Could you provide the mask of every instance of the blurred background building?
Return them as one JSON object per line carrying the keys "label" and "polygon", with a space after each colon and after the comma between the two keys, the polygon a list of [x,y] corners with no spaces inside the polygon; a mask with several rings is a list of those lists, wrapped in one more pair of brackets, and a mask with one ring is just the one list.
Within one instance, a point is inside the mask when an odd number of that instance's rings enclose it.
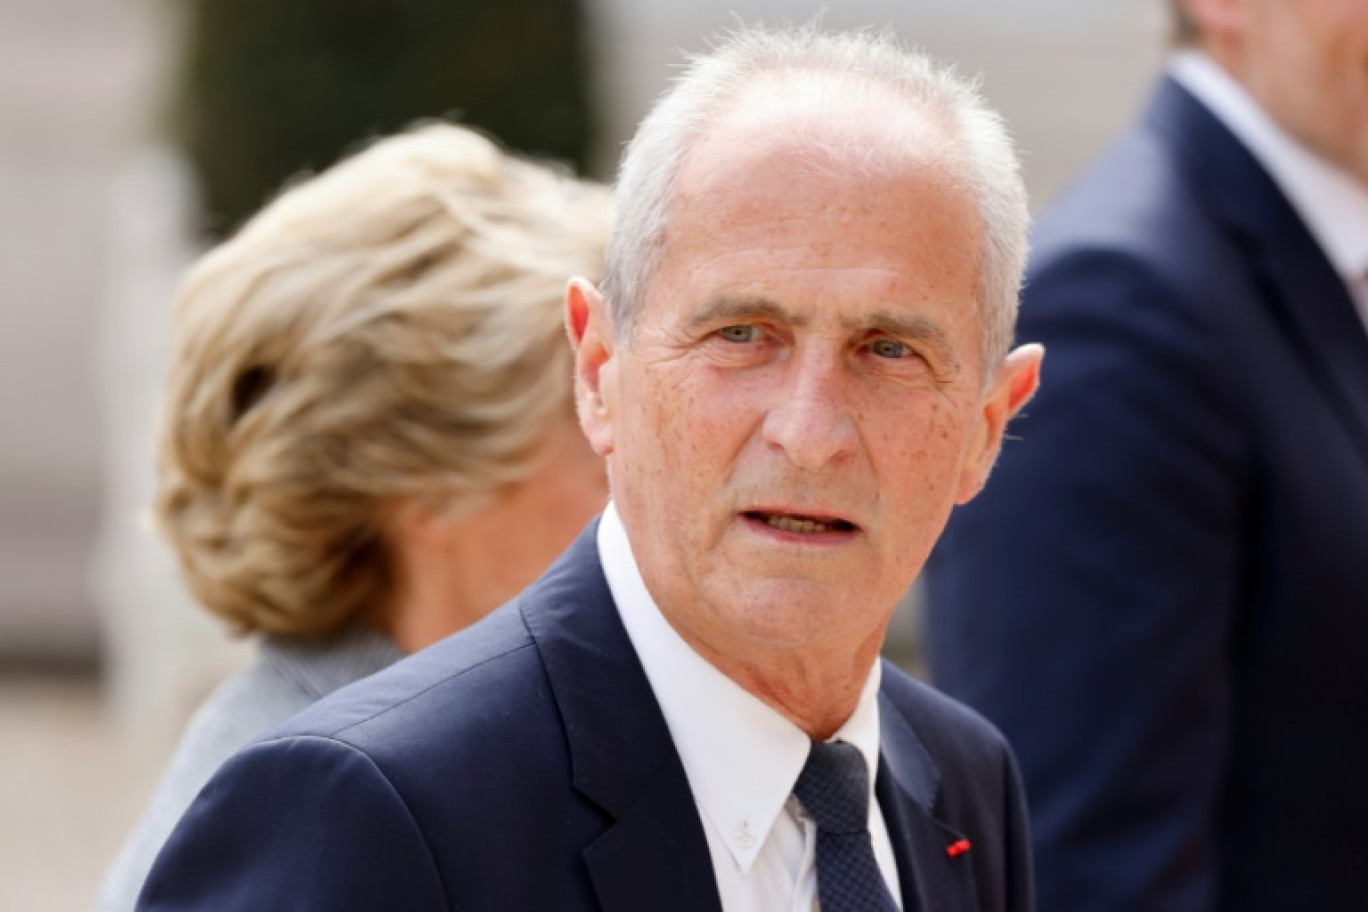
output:
{"label": "blurred background building", "polygon": [[[189,601],[145,517],[152,486],[151,427],[168,332],[169,303],[178,273],[210,237],[234,225],[293,173],[321,168],[365,139],[422,117],[459,116],[523,150],[568,161],[607,179],[623,142],[684,51],[702,47],[706,36],[737,21],[805,21],[824,5],[818,0],[389,0],[0,0],[0,909],[86,909],[107,859],[136,815],[187,713],[240,656],[229,638]],[[891,25],[904,39],[983,77],[984,88],[1019,136],[1035,205],[1042,205],[1131,117],[1160,58],[1164,30],[1161,0],[846,0],[823,14],[827,26]]]}

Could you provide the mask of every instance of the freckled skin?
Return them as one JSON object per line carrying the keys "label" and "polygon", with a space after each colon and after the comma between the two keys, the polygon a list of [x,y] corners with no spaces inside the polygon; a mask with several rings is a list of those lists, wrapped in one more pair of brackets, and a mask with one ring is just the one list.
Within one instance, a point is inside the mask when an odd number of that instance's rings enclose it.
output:
{"label": "freckled skin", "polygon": [[[608,458],[612,490],[648,588],[670,624],[706,659],[819,738],[847,718],[879,647],[893,605],[914,579],[955,504],[976,494],[992,460],[1010,404],[1006,393],[983,396],[976,293],[979,222],[972,202],[934,156],[901,155],[874,170],[815,167],[809,141],[815,132],[831,131],[843,141],[887,142],[888,111],[825,111],[819,119],[785,111],[780,126],[741,107],[690,150],[680,175],[665,253],[630,338],[614,341],[592,293],[590,327],[579,344],[581,411],[587,435]],[[817,544],[776,536],[744,515],[757,508],[846,519],[858,530]],[[606,338],[601,356],[592,354],[598,338]]]}

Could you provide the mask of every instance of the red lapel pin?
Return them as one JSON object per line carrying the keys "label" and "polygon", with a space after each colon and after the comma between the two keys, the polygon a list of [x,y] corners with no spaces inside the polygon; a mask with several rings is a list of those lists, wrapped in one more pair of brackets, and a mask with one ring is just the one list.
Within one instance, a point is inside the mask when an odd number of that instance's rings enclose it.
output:
{"label": "red lapel pin", "polygon": [[966,839],[961,839],[949,845],[946,849],[947,857],[954,858],[969,851],[971,847],[970,841]]}

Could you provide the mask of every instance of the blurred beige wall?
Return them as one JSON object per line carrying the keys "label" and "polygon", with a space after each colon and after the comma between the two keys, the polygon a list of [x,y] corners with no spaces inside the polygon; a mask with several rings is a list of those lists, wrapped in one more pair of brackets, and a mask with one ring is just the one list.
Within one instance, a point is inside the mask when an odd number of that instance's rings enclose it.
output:
{"label": "blurred beige wall", "polygon": [[93,357],[109,248],[104,207],[120,158],[142,129],[144,100],[151,93],[148,21],[129,3],[107,0],[0,0],[0,659],[26,657],[68,662],[91,658],[98,645],[88,569],[95,542],[102,470],[101,427]]}

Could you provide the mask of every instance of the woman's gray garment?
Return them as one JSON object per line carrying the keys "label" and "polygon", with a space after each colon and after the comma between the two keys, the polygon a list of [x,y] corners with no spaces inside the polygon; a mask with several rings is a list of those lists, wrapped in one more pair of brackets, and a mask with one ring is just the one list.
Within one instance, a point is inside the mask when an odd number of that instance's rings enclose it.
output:
{"label": "woman's gray garment", "polygon": [[403,656],[398,647],[382,633],[358,625],[336,636],[325,638],[264,637],[252,662],[217,688],[192,719],[145,812],[106,875],[96,907],[97,912],[132,912],[142,885],[160,849],[191,801],[221,764],[236,751],[331,692],[386,667]]}

